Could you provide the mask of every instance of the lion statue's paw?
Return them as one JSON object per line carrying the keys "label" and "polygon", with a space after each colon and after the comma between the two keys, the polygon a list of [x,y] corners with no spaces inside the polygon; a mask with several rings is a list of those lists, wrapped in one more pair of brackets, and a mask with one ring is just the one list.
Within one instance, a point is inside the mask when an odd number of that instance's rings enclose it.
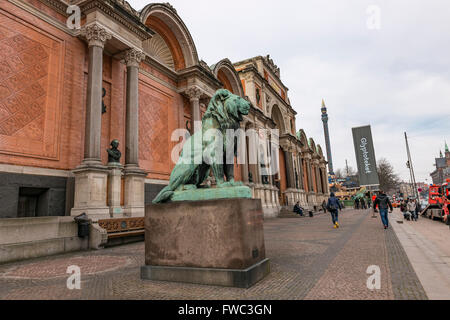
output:
{"label": "lion statue's paw", "polygon": [[230,183],[232,182],[222,182],[224,183],[219,183],[217,184],[217,188],[226,188],[234,186]]}
{"label": "lion statue's paw", "polygon": [[184,185],[180,186],[177,190],[178,191],[183,191],[196,190],[197,188],[197,186],[195,185]]}
{"label": "lion statue's paw", "polygon": [[245,185],[241,182],[231,181],[228,182],[224,182],[217,185],[218,188],[223,188],[236,187],[240,187]]}

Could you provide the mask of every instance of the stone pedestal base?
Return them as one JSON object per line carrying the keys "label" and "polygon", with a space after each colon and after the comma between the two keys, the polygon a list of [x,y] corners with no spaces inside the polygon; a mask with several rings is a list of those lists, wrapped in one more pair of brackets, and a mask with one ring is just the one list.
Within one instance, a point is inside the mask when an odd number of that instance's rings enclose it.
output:
{"label": "stone pedestal base", "polygon": [[108,188],[108,204],[110,208],[110,213],[112,218],[119,217],[123,216],[123,209],[121,205],[122,174],[123,168],[120,164],[113,163],[109,163],[108,166],[110,171],[109,175]]}
{"label": "stone pedestal base", "polygon": [[260,200],[246,199],[177,202],[147,206],[145,219],[146,237],[146,266],[142,268],[142,279],[159,280],[215,285],[243,287],[248,288],[263,278],[270,272],[269,263],[265,255],[262,206]]}
{"label": "stone pedestal base", "polygon": [[141,269],[141,278],[147,280],[176,282],[218,286],[229,287],[246,288],[246,289],[251,287],[270,273],[270,263],[267,258],[259,263],[254,265],[247,269],[243,270],[219,269],[198,268],[178,267],[143,266]]}
{"label": "stone pedestal base", "polygon": [[125,180],[124,201],[124,215],[127,217],[144,217],[145,213],[145,180],[147,173],[138,168],[127,168],[126,166],[124,173]]}
{"label": "stone pedestal base", "polygon": [[101,219],[110,217],[110,211],[107,205],[107,194],[108,168],[101,166],[82,166],[73,171],[75,178],[75,190],[74,207],[71,212],[72,217],[85,213],[94,221]]}

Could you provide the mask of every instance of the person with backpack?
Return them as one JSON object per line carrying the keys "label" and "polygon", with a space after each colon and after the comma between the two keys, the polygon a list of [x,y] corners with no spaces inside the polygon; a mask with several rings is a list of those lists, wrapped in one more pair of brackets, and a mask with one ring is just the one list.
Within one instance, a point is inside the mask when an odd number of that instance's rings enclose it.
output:
{"label": "person with backpack", "polygon": [[378,207],[383,225],[385,230],[389,228],[389,224],[388,211],[389,208],[391,213],[393,212],[393,207],[388,197],[385,193],[384,191],[380,191],[379,195],[377,197],[374,202],[374,210],[376,213],[376,208]]}
{"label": "person with backpack", "polygon": [[327,209],[331,214],[334,227],[336,229],[340,227],[339,222],[339,210],[342,210],[342,207],[338,199],[336,198],[334,193],[331,193],[327,203]]}

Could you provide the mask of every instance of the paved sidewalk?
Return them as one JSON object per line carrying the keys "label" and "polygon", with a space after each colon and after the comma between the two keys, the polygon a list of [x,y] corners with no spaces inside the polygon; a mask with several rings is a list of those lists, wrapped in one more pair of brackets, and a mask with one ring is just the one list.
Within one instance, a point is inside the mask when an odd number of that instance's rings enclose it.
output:
{"label": "paved sidewalk", "polygon": [[[345,210],[340,217],[341,229],[332,229],[331,217],[327,214],[303,219],[273,219],[265,222],[265,233],[267,257],[271,259],[271,274],[250,289],[227,288],[163,282],[144,281],[140,280],[140,268],[144,263],[144,243],[138,243],[104,250],[69,254],[0,266],[0,299],[144,299],[215,300],[260,299],[275,300],[328,299],[338,300],[353,299],[428,299],[393,230],[384,230],[379,219],[372,219],[370,211]],[[68,276],[67,267],[75,264],[81,268],[82,276],[81,290],[68,290],[66,284]],[[366,284],[369,276],[366,272],[370,265],[379,266],[381,271],[381,290],[369,290]]]}
{"label": "paved sidewalk", "polygon": [[[410,261],[429,298],[435,300],[450,300],[450,231],[447,225],[437,221],[432,221],[426,218],[421,218],[416,222],[404,220],[401,212],[395,211],[393,215],[393,227]],[[397,221],[404,222],[399,224]]]}

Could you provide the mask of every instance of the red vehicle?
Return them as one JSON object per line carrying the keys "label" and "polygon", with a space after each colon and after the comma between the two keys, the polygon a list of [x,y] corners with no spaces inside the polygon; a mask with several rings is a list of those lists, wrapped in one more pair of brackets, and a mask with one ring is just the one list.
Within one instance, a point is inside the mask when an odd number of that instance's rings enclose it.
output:
{"label": "red vehicle", "polygon": [[449,193],[450,191],[449,187],[450,179],[447,179],[446,183],[439,185],[432,185],[429,189],[429,204],[422,214],[423,216],[427,216],[431,219],[441,219],[446,222],[449,214],[449,210],[448,205],[450,204],[450,200],[448,200]]}
{"label": "red vehicle", "polygon": [[429,205],[432,206],[438,206],[442,205],[442,186],[438,185],[432,185],[429,189]]}

